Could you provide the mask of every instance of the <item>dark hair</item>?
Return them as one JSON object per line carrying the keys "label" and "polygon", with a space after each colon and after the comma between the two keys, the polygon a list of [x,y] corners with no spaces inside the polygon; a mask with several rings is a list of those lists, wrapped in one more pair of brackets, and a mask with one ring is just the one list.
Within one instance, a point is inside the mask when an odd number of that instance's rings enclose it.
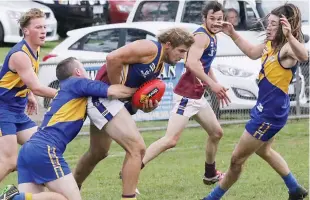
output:
{"label": "dark hair", "polygon": [[[301,29],[301,14],[299,8],[293,4],[289,3],[286,4],[278,7],[272,10],[270,14],[266,17],[269,17],[271,13],[272,14],[279,17],[281,19],[283,14],[288,20],[291,26],[291,32],[294,37],[300,42],[303,43],[304,39]],[[281,22],[274,41],[275,45],[275,52],[278,52],[287,42],[287,40],[283,34],[282,29],[282,27]]]}
{"label": "dark hair", "polygon": [[205,18],[207,18],[208,13],[210,10],[214,10],[212,11],[215,12],[222,11],[224,14],[224,10],[222,4],[218,3],[220,2],[214,1],[209,2],[211,3],[206,4],[202,11],[202,16]]}
{"label": "dark hair", "polygon": [[68,57],[57,64],[56,71],[56,76],[59,81],[65,80],[66,79],[72,76],[74,68],[74,62],[78,61],[77,60],[76,58],[72,57]]}

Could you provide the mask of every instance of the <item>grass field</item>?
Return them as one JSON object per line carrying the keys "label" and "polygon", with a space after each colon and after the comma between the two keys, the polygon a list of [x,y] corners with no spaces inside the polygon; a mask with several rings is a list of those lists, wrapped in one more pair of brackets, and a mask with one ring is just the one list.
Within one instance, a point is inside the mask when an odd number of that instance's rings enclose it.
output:
{"label": "grass field", "polygon": [[[41,49],[41,53],[40,57],[42,61],[42,58],[52,50],[55,46],[59,44],[59,41],[54,41],[52,42],[46,42],[46,43]],[[8,52],[14,45],[15,44],[6,44],[3,46],[1,46],[0,51],[0,66],[4,61],[5,57]]]}
{"label": "grass field", "polygon": [[[141,173],[139,187],[141,194],[137,199],[146,200],[172,200],[176,199],[185,200],[197,200],[207,194],[214,186],[207,186],[203,185],[201,178],[204,171],[204,150],[205,132],[199,128],[194,129],[187,129],[184,133],[177,147],[165,153],[149,164]],[[238,183],[229,191],[224,199],[229,200],[260,200],[264,199],[269,200],[280,200],[287,199],[287,190],[281,178],[265,163],[258,156],[254,155],[249,160],[246,165],[245,170]],[[308,188],[309,168],[309,128],[309,120],[301,120],[299,121],[291,121],[277,136],[275,141],[274,148],[284,156],[295,175],[301,184]],[[121,182],[118,178],[118,174],[123,160],[124,152],[118,145],[114,143],[111,150],[110,155],[106,160],[100,163],[92,174],[83,185],[82,192],[83,199],[88,200],[119,200],[121,192]],[[217,156],[217,167],[221,170],[226,170],[229,164],[231,154],[244,128],[244,125],[230,125],[224,127],[224,136],[221,142]],[[79,158],[88,147],[89,139],[87,136],[80,136],[69,145],[65,154],[65,158],[72,168],[74,168]],[[144,132],[143,135],[147,145],[159,138],[163,135],[163,132]],[[0,186],[2,188],[7,184],[16,184],[16,173],[12,173]]]}

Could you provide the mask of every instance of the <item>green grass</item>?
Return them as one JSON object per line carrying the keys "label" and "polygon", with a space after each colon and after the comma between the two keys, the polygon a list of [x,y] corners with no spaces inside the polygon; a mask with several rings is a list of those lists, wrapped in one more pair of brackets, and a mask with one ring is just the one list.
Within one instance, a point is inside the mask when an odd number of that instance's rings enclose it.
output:
{"label": "green grass", "polygon": [[[42,61],[42,58],[50,52],[54,47],[60,43],[60,41],[55,41],[51,42],[46,42],[46,43],[41,49],[40,57]],[[0,65],[3,64],[5,58],[10,49],[15,45],[13,44],[7,44],[3,45],[0,49]]]}
{"label": "green grass", "polygon": [[[141,174],[140,179],[139,188],[142,195],[138,197],[141,200],[155,200],[159,199],[170,200],[178,199],[183,200],[189,200],[198,199],[206,195],[214,186],[207,186],[203,185],[201,178],[204,171],[204,143],[206,136],[205,132],[200,128],[186,129],[177,147],[164,153],[148,165],[146,167]],[[264,199],[271,200],[280,200],[287,199],[287,190],[281,178],[263,161],[258,156],[253,155],[247,163],[244,172],[239,180],[227,194],[223,199],[230,200],[260,200]],[[284,156],[294,174],[297,178],[299,182],[307,188],[309,187],[308,181],[309,173],[308,165],[309,161],[309,138],[309,124],[308,120],[301,120],[299,121],[291,121],[277,136],[273,147]],[[118,174],[122,164],[124,152],[117,144],[113,143],[110,153],[110,157],[100,163],[92,174],[83,185],[82,192],[83,199],[88,200],[119,200],[121,192],[121,182],[118,178]],[[226,170],[229,164],[231,154],[240,136],[244,129],[244,124],[239,125],[234,125],[224,126],[224,136],[220,144],[217,156],[217,168],[221,170]],[[69,145],[65,154],[65,158],[72,168],[74,168],[80,156],[87,150],[89,143],[89,137],[85,136],[78,137]],[[143,136],[147,145],[161,137],[164,131],[159,132],[144,132]],[[12,173],[0,185],[1,189],[7,184],[16,184],[16,173]]]}

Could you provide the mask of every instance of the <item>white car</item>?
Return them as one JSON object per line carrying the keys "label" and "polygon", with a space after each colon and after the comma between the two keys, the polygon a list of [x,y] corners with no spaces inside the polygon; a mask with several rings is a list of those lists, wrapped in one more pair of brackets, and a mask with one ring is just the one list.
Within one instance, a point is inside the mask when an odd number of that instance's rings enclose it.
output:
{"label": "white car", "polygon": [[51,9],[41,4],[34,2],[30,0],[21,0],[19,1],[0,1],[0,43],[2,42],[13,43],[17,43],[21,40],[23,36],[21,31],[19,27],[18,20],[23,13],[32,8],[38,8],[45,12],[47,28],[46,29],[47,32],[46,41],[53,41],[58,40],[57,29],[57,21]]}
{"label": "white car", "polygon": [[[40,81],[49,86],[58,87],[58,82],[55,75],[55,65],[62,59],[72,56],[77,58],[85,63],[84,65],[91,74],[91,78],[94,78],[97,70],[105,63],[105,58],[108,53],[122,46],[127,43],[140,39],[151,39],[156,40],[156,36],[161,30],[176,26],[185,28],[189,31],[193,31],[200,26],[196,24],[163,22],[137,22],[135,23],[128,23],[105,25],[79,29],[68,32],[69,37],[52,50],[47,59],[43,64],[40,70],[39,75]],[[240,51],[229,37],[221,33],[217,35],[218,41],[218,53],[212,65],[217,78],[220,83],[229,89],[228,94],[231,100],[231,104],[221,109],[212,94],[205,97],[209,98],[213,108],[218,114],[225,110],[238,110],[242,109],[247,110],[252,108],[255,104],[258,92],[258,88],[256,80],[261,66],[260,60],[252,60],[240,53]],[[167,65],[162,75],[164,80],[168,80],[166,94],[171,96],[172,90],[181,74],[184,70],[184,62],[180,61],[176,66],[171,66]],[[160,105],[166,110],[171,109],[171,99]],[[46,107],[49,105],[49,99],[41,100],[40,102]],[[295,95],[293,83],[290,87],[290,95]],[[166,112],[161,116],[167,116],[170,112]],[[148,117],[140,113],[141,118]],[[295,104],[294,98],[291,104]]]}

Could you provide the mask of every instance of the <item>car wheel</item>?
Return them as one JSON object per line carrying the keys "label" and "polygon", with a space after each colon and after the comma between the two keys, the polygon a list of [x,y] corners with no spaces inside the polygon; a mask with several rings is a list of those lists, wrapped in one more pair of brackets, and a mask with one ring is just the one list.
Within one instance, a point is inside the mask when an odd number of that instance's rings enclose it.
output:
{"label": "car wheel", "polygon": [[0,43],[1,45],[4,41],[4,30],[2,25],[0,21]]}
{"label": "car wheel", "polygon": [[[49,98],[45,97],[44,100],[43,105],[44,103],[44,108],[46,108],[47,109],[50,105],[52,98]],[[59,87],[59,81],[57,80],[55,81],[53,81],[50,85],[49,83],[49,87],[56,89],[60,88]]]}
{"label": "car wheel", "polygon": [[220,106],[220,104],[215,94],[208,88],[206,94],[205,92],[205,97],[209,103],[215,114],[218,120],[219,118],[220,120],[221,115]]}

